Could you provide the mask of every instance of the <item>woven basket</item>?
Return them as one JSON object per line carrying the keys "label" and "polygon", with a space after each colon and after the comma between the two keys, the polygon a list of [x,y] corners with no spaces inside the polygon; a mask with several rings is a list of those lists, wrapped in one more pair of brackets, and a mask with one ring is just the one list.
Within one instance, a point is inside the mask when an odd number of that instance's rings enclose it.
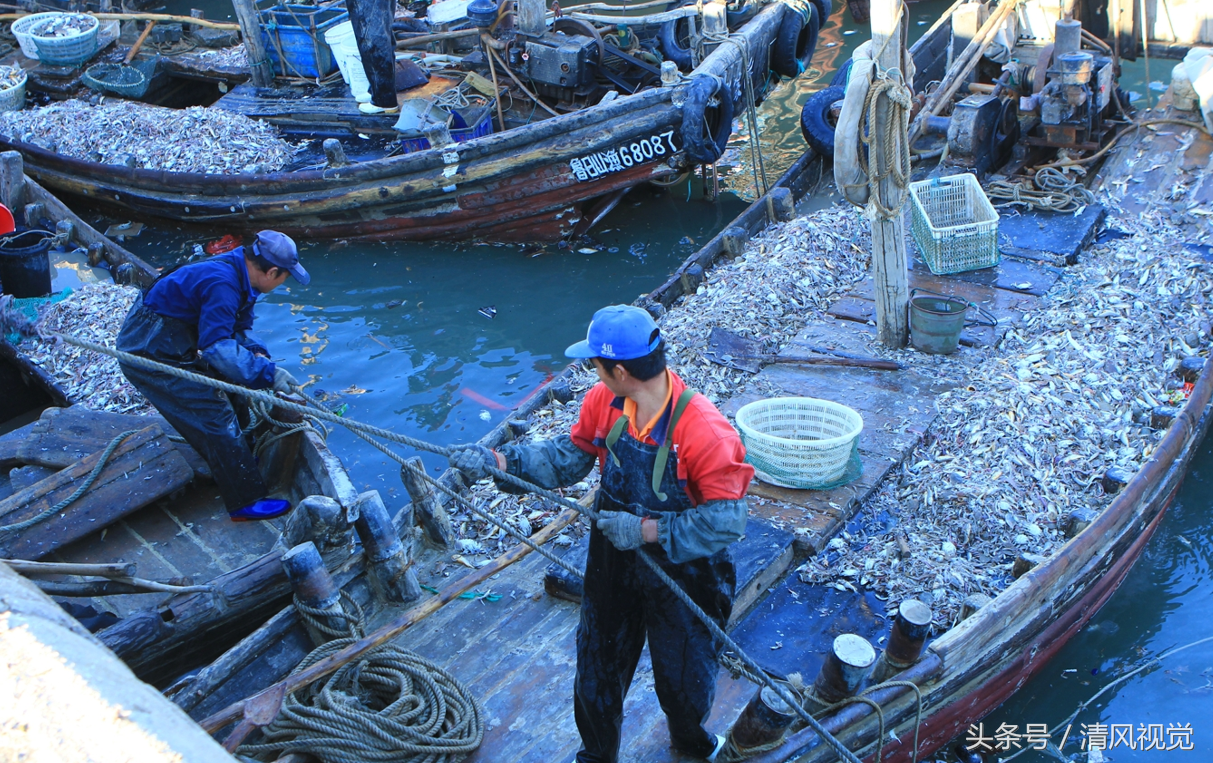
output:
{"label": "woven basket", "polygon": [[129,98],[141,98],[148,88],[148,79],[141,71],[133,66],[109,63],[101,63],[89,67],[81,78],[90,89]]}
{"label": "woven basket", "polygon": [[27,75],[21,70],[18,84],[12,87],[0,91],[0,112],[20,111],[24,107],[27,81]]}
{"label": "woven basket", "polygon": [[744,406],[736,413],[736,422],[747,451],[746,461],[753,465],[759,477],[770,484],[797,489],[814,489],[836,482],[846,471],[854,445],[863,427],[862,417],[853,409],[830,401],[804,397],[762,399]]}
{"label": "woven basket", "polygon": [[911,183],[909,189],[912,202],[912,234],[929,269],[937,276],[991,267],[999,263],[1000,254],[997,241],[999,216],[974,175],[968,173],[941,178],[936,178]]}
{"label": "woven basket", "polygon": [[43,20],[55,16],[59,12],[42,12],[21,17],[12,23],[11,30],[17,40],[23,55],[30,59],[39,60],[36,44],[30,32],[31,28]]}
{"label": "woven basket", "polygon": [[91,21],[91,26],[80,33],[64,37],[43,37],[38,34],[40,28],[54,19],[45,19],[31,29],[31,35],[38,49],[39,58],[43,63],[59,66],[78,66],[93,57],[97,50],[97,39],[99,24],[97,18],[83,14],[58,13],[53,16],[82,16]]}

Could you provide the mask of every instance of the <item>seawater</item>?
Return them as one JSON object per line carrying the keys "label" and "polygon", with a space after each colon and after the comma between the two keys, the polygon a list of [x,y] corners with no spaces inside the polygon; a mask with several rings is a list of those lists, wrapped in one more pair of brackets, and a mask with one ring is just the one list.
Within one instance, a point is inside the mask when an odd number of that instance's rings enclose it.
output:
{"label": "seawater", "polygon": [[[303,261],[314,278],[309,288],[289,283],[261,301],[256,327],[277,361],[347,410],[345,415],[441,444],[472,442],[490,430],[566,363],[562,349],[583,337],[592,313],[606,304],[630,301],[656,287],[688,256],[740,212],[752,190],[747,144],[739,139],[736,155],[743,162],[724,180],[726,191],[714,202],[705,201],[698,179],[659,193],[644,187],[630,193],[593,233],[593,247],[543,248],[300,241]],[[1204,444],[1176,501],[1119,591],[1039,674],[983,722],[987,736],[1004,724],[1024,733],[1028,723],[1055,726],[1092,695],[1149,658],[1213,634],[1213,441]],[[1151,738],[1151,724],[1161,724],[1166,751],[1119,744],[1104,755],[1114,761],[1213,761],[1213,642],[1186,649],[1116,686],[1075,718],[1064,756],[1082,756],[1083,724],[1127,725]],[[781,84],[759,109],[761,144],[772,181],[804,151],[798,116],[807,95],[826,86],[833,71],[869,33],[850,22],[840,1],[823,30],[811,70],[794,82]],[[360,489],[378,489],[393,508],[406,501],[394,463],[340,428],[329,439]],[[124,243],[159,266],[189,254],[194,244],[222,234],[154,228]],[[948,3],[936,0],[908,5],[912,40],[928,27]],[[1125,65],[1124,88],[1147,92],[1142,63]],[[1052,753],[1031,751],[1016,759],[1027,763],[1058,760]],[[205,7],[209,18],[230,17],[231,7],[217,2]],[[420,454],[435,473],[445,466],[444,459]],[[168,12],[185,12],[199,3],[180,0]],[[822,207],[834,199],[824,194],[804,207]],[[1013,747],[988,754],[989,761],[1018,751]],[[952,752],[940,751],[938,759],[955,760]]]}

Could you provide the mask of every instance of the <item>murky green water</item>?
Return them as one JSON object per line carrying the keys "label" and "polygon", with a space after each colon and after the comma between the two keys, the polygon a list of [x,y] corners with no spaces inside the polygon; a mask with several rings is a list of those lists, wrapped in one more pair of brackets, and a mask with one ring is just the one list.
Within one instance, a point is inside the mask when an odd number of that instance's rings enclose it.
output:
{"label": "murky green water", "polygon": [[[744,208],[742,200],[730,191],[707,203],[697,183],[658,194],[644,187],[630,194],[593,234],[602,250],[589,254],[550,247],[537,254],[515,247],[397,244],[345,245],[302,241],[303,262],[313,275],[311,287],[289,286],[266,298],[258,310],[257,328],[279,361],[299,377],[348,404],[347,416],[440,443],[474,441],[511,413],[544,380],[563,367],[562,349],[582,337],[592,312],[605,304],[629,301],[659,285],[679,263]],[[1121,590],[1039,675],[985,722],[989,734],[1001,724],[1058,723],[1082,701],[1147,657],[1212,634],[1213,568],[1213,443],[1209,443],[1195,464],[1180,496]],[[1130,724],[1162,724],[1166,744],[1184,737],[1166,732],[1169,725],[1192,724],[1192,751],[1131,750],[1121,744],[1107,753],[1115,761],[1213,760],[1213,642],[1186,651],[1116,687],[1075,720],[1071,738],[1081,740],[1081,723]],[[823,30],[811,73],[774,91],[760,110],[761,142],[772,182],[804,150],[797,115],[808,94],[825,86],[835,68],[868,33],[853,26],[840,6]],[[396,465],[348,433],[337,430],[330,441],[346,463],[359,488],[376,488],[403,501]],[[202,240],[197,234],[161,230],[146,232],[126,245],[159,265],[175,261]],[[936,0],[909,5],[912,38],[920,35],[948,3]],[[725,180],[725,186],[749,192],[749,168],[743,164]],[[1134,68],[1125,87],[1144,91],[1140,74]],[[1032,751],[1018,761],[1057,760]],[[442,459],[425,456],[431,469],[443,466]],[[1067,755],[1079,752],[1076,740],[1064,748]],[[211,19],[231,12],[206,8]],[[179,12],[198,3],[178,0]],[[494,307],[491,319],[478,310]]]}

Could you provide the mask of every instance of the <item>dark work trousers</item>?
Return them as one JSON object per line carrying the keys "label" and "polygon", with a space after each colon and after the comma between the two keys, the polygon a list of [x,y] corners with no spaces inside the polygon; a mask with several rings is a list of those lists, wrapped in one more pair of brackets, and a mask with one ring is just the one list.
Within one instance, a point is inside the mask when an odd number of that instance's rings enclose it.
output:
{"label": "dark work trousers", "polygon": [[[235,511],[267,496],[268,490],[242,433],[236,410],[247,410],[243,400],[233,400],[223,391],[161,372],[120,364],[126,377],[209,465],[227,510]],[[137,300],[130,310],[115,344],[119,350],[197,372],[197,329],[186,322],[158,315]]]}
{"label": "dark work trousers", "polygon": [[[633,551],[620,551],[595,527],[591,532],[577,642],[577,673],[575,683],[575,720],[584,745],[577,757],[578,763],[613,763],[618,759],[624,700],[647,637],[652,662],[656,694],[667,719],[672,745],[684,753],[705,758],[714,750],[716,739],[703,728],[714,699],[719,649],[707,629]],[[692,506],[677,478],[677,457],[671,452],[661,483],[664,502],[653,493],[652,478],[658,447],[640,443],[626,433],[613,446],[620,464],[607,457],[597,503],[598,511],[624,511],[647,517],[656,511],[683,511]],[[715,622],[723,628],[731,612],[735,586],[735,570],[727,548],[710,557],[674,564],[657,543],[643,547]]]}
{"label": "dark work trousers", "polygon": [[397,108],[395,80],[395,40],[391,27],[393,20],[395,4],[392,0],[347,0],[347,8],[363,66],[368,80],[373,105],[383,108]]}

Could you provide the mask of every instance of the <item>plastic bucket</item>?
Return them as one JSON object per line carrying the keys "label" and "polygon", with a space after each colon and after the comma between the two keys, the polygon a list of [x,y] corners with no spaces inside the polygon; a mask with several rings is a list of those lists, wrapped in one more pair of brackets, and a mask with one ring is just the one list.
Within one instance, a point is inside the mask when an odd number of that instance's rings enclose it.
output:
{"label": "plastic bucket", "polygon": [[51,276],[49,254],[53,234],[44,230],[27,230],[0,237],[0,282],[3,286],[3,292],[18,298],[41,297],[51,293]]}
{"label": "plastic bucket", "polygon": [[968,305],[966,301],[954,297],[940,296],[919,296],[910,298],[910,317],[911,343],[917,350],[930,354],[951,354],[957,350],[961,333],[965,325],[965,315]]}
{"label": "plastic bucket", "polygon": [[371,102],[370,85],[361,61],[361,56],[350,20],[336,25],[324,32],[325,41],[329,44],[334,58],[345,82],[349,85],[352,94],[357,102]]}

